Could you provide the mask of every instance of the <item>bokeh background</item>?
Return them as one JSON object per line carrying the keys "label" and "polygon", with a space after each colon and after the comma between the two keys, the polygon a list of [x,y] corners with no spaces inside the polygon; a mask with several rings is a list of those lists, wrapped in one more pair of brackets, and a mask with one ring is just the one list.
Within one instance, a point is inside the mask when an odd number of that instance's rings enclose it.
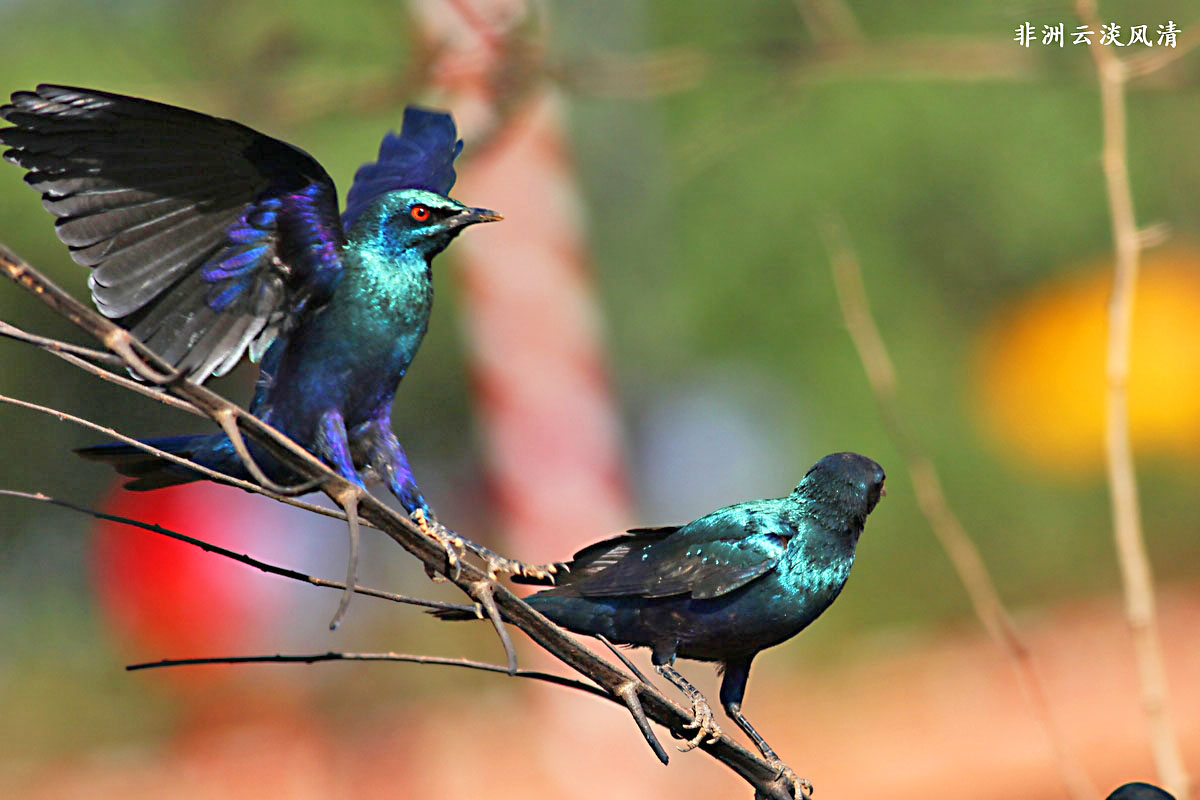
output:
{"label": "bokeh background", "polygon": [[[434,264],[437,298],[430,333],[398,396],[395,423],[429,499],[447,524],[524,560],[552,560],[624,525],[678,523],[734,501],[786,493],[821,454],[857,449],[886,466],[889,494],[870,520],[847,591],[811,631],[758,658],[744,710],[777,750],[826,797],[1065,797],[1051,753],[999,649],[988,641],[923,517],[841,319],[820,224],[836,216],[859,255],[873,310],[898,367],[902,411],[983,555],[1045,674],[1054,717],[1099,790],[1153,775],[1121,604],[1101,455],[1104,314],[1112,243],[1099,160],[1099,103],[1090,53],[1068,42],[1078,20],[1066,3],[822,0],[716,3],[673,0],[524,4],[483,0],[327,3],[310,0],[1,0],[0,92],[56,81],[145,96],[236,119],[312,152],[344,190],[410,100],[451,108],[467,142],[455,197],[505,213],[503,224],[470,231]],[[486,626],[441,626],[415,610],[358,598],[339,633],[326,630],[337,597],[59,509],[0,497],[0,796],[17,798],[426,796],[570,797],[747,796],[748,789],[716,762],[694,753],[660,767],[619,708],[559,689],[442,668],[390,664],[218,667],[126,674],[125,663],[176,656],[385,649],[502,659]],[[1146,254],[1135,319],[1131,414],[1147,541],[1159,584],[1168,677],[1187,762],[1200,772],[1200,205],[1200,55],[1185,55],[1130,88],[1130,165],[1139,223],[1161,225],[1163,243]],[[148,520],[325,577],[343,574],[343,527],[232,489],[205,485],[144,495],[119,492],[113,476],[69,453],[100,436],[27,410],[0,405],[0,487],[41,492]],[[122,393],[21,344],[0,340],[0,393],[54,406],[140,436],[189,431],[203,423]],[[0,167],[0,239],[82,297],[87,273],[71,262],[18,168]],[[402,592],[454,599],[383,537],[367,534],[363,582]],[[1130,25],[1200,27],[1200,2],[1102,2],[1102,21]],[[0,286],[0,317],[21,327],[78,341],[81,337],[14,286]],[[1012,41],[1022,22],[1066,25],[1066,47]],[[246,366],[212,386],[245,401],[254,370]],[[712,669],[685,663],[685,671],[715,699]],[[523,664],[551,666],[526,646]]]}

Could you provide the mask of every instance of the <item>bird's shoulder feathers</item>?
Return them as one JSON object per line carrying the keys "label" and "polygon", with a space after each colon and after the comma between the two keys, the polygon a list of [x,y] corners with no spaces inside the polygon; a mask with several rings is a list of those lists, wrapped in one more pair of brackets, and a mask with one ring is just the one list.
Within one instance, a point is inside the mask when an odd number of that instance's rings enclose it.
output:
{"label": "bird's shoulder feathers", "polygon": [[594,544],[577,553],[566,576],[558,581],[558,592],[590,597],[633,596],[651,598],[688,595],[696,599],[710,599],[726,594],[748,584],[773,570],[796,532],[777,515],[758,511],[743,504],[714,512],[685,526],[634,530],[620,536]]}

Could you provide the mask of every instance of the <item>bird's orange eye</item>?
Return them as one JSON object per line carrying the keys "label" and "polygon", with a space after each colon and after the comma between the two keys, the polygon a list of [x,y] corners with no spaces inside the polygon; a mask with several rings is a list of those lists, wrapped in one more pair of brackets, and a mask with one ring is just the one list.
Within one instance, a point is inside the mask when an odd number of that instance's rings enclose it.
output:
{"label": "bird's orange eye", "polygon": [[429,207],[419,204],[413,206],[410,211],[410,215],[414,221],[422,223],[429,221],[431,214]]}

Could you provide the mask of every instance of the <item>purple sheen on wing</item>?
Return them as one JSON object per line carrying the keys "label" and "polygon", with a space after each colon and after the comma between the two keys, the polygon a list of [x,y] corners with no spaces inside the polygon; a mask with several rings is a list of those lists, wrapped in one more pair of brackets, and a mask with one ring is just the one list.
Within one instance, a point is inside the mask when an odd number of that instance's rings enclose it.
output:
{"label": "purple sheen on wing", "polygon": [[206,282],[214,283],[231,278],[243,276],[259,266],[263,256],[269,248],[266,244],[240,251],[229,255],[224,255],[233,248],[228,248],[222,253],[219,261],[210,262],[211,266],[206,266],[202,272],[202,279]]}
{"label": "purple sheen on wing", "polygon": [[207,305],[214,311],[219,313],[227,309],[250,285],[250,279],[244,277],[239,280],[232,281],[223,286],[215,287],[206,298]]}
{"label": "purple sheen on wing", "polygon": [[290,222],[289,235],[297,240],[296,251],[307,255],[315,260],[314,272],[337,271],[341,238],[341,231],[330,228],[318,199],[322,186],[313,184],[301,191],[286,195],[282,198]]}

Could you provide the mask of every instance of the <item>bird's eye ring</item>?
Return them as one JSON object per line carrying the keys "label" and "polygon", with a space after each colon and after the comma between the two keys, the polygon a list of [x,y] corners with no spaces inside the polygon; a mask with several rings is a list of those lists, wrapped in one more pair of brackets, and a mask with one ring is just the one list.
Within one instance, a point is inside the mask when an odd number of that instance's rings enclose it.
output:
{"label": "bird's eye ring", "polygon": [[417,204],[412,207],[410,211],[410,215],[413,220],[421,223],[428,222],[431,217],[431,211],[429,207],[421,204]]}

